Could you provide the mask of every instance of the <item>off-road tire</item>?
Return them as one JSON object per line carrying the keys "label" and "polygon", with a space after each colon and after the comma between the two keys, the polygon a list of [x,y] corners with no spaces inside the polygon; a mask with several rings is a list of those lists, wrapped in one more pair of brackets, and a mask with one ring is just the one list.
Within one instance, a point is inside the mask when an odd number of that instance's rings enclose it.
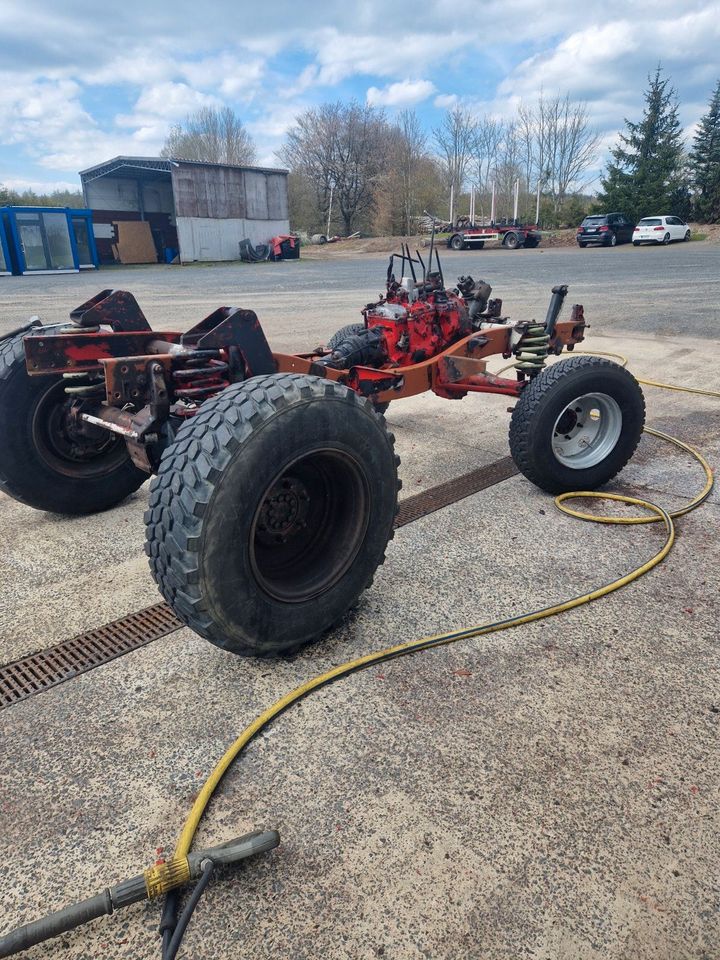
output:
{"label": "off-road tire", "polygon": [[[336,624],[371,583],[393,533],[399,485],[393,437],[367,400],[335,381],[296,373],[257,377],[229,387],[204,403],[200,411],[181,428],[174,443],[165,451],[151,489],[146,521],[146,548],[152,573],[165,598],[184,624],[219,647],[241,655],[264,657],[292,653]],[[309,530],[299,555],[289,532],[290,547],[267,544],[266,521],[275,489],[284,489],[294,469],[296,476],[323,459],[337,465],[338,487],[321,486],[322,497],[310,496],[303,527]],[[307,576],[333,577],[313,596]],[[324,498],[332,505],[324,508],[324,523],[314,523],[316,504]],[[280,566],[270,567],[260,557],[279,557]],[[343,486],[346,471],[355,484]],[[273,537],[278,521],[273,518],[270,529]],[[307,581],[310,587],[292,591]]]}
{"label": "off-road tire", "polygon": [[[575,490],[593,490],[608,482],[622,470],[634,453],[643,430],[645,417],[644,397],[636,380],[626,369],[602,357],[584,356],[560,361],[545,369],[524,388],[512,414],[509,433],[510,452],[519,470],[538,487],[554,494]],[[553,433],[558,417],[575,398],[592,393],[605,394],[616,403],[622,417],[621,433],[615,445],[599,463],[584,469],[576,469],[563,464],[553,452]]]}
{"label": "off-road tire", "polygon": [[39,444],[46,425],[42,421],[43,406],[50,410],[49,396],[62,393],[62,376],[29,376],[26,369],[23,342],[25,332],[0,341],[0,490],[22,503],[40,510],[63,514],[88,514],[104,510],[117,504],[140,487],[148,478],[147,474],[135,467],[121,438],[109,435],[105,451],[93,460],[75,462],[43,449]]}
{"label": "off-road tire", "polygon": [[508,249],[516,249],[522,246],[518,234],[513,232],[511,232],[506,234],[503,240],[503,246]]}
{"label": "off-road tire", "polygon": [[366,329],[364,323],[353,323],[342,327],[329,339],[326,345],[328,350],[333,350],[349,337],[357,335]]}
{"label": "off-road tire", "polygon": [[466,248],[466,244],[464,239],[462,235],[457,234],[452,237],[450,241],[450,248],[456,251],[460,251]]}
{"label": "off-road tire", "polygon": [[[357,335],[365,330],[365,325],[362,323],[349,324],[341,328],[331,337],[326,345],[327,350],[333,350],[349,337]],[[385,413],[390,405],[389,401],[380,403],[371,400],[375,411],[381,414]]]}

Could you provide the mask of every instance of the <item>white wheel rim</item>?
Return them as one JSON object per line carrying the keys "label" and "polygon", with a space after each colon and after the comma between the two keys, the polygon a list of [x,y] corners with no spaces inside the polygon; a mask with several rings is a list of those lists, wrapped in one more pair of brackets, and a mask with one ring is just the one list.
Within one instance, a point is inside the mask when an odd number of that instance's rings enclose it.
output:
{"label": "white wheel rim", "polygon": [[585,469],[595,466],[607,457],[616,446],[622,431],[622,414],[618,403],[609,395],[602,393],[588,393],[577,398],[567,405],[556,419],[553,429],[552,444],[554,455],[560,463],[572,469]]}

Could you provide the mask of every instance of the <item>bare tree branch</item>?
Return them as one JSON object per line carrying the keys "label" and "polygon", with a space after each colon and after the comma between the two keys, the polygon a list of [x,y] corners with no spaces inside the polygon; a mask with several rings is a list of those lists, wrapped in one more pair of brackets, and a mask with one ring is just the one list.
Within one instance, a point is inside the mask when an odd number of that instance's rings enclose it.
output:
{"label": "bare tree branch", "polygon": [[442,164],[448,180],[448,186],[453,188],[456,201],[459,196],[465,181],[476,135],[477,122],[470,112],[460,107],[455,107],[447,112],[439,128],[434,129],[433,136],[439,151]]}
{"label": "bare tree branch", "polygon": [[372,212],[375,205],[377,188],[385,173],[390,145],[389,128],[383,113],[368,105],[338,102],[325,104],[306,111],[298,117],[277,156],[294,171],[302,171],[315,187],[320,208],[325,211],[329,209],[331,192],[347,233],[352,233],[358,221]]}
{"label": "bare tree branch", "polygon": [[600,138],[590,124],[588,111],[586,103],[571,101],[569,95],[546,98],[542,92],[534,108],[522,103],[518,110],[520,138],[523,148],[528,189],[539,182],[552,198],[555,213],[559,210],[571,188],[580,189],[583,184],[583,177],[595,162]]}
{"label": "bare tree branch", "polygon": [[161,157],[168,157],[214,163],[222,163],[234,165],[245,165],[254,163],[256,159],[256,150],[253,140],[240,119],[231,108],[225,106],[219,109],[205,107],[186,117],[184,123],[173,126],[160,153]]}

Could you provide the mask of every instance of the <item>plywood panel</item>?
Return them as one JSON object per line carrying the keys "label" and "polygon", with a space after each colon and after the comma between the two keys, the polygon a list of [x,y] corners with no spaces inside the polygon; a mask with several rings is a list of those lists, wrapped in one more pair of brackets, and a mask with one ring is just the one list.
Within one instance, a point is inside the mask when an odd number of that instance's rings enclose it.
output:
{"label": "plywood panel", "polygon": [[144,263],[157,263],[157,255],[149,222],[144,221],[117,221],[113,224],[117,233],[117,255],[121,263],[129,264]]}

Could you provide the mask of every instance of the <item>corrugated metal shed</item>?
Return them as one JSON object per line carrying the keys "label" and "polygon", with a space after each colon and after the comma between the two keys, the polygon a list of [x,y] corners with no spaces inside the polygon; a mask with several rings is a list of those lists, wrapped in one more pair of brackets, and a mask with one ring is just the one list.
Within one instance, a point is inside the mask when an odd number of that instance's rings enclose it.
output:
{"label": "corrugated metal shed", "polygon": [[159,250],[165,247],[179,247],[181,261],[238,259],[240,240],[248,238],[255,244],[267,242],[273,235],[289,233],[287,171],[272,168],[234,166],[166,158],[117,157],[80,173],[86,203],[102,222],[130,218],[150,220]]}

